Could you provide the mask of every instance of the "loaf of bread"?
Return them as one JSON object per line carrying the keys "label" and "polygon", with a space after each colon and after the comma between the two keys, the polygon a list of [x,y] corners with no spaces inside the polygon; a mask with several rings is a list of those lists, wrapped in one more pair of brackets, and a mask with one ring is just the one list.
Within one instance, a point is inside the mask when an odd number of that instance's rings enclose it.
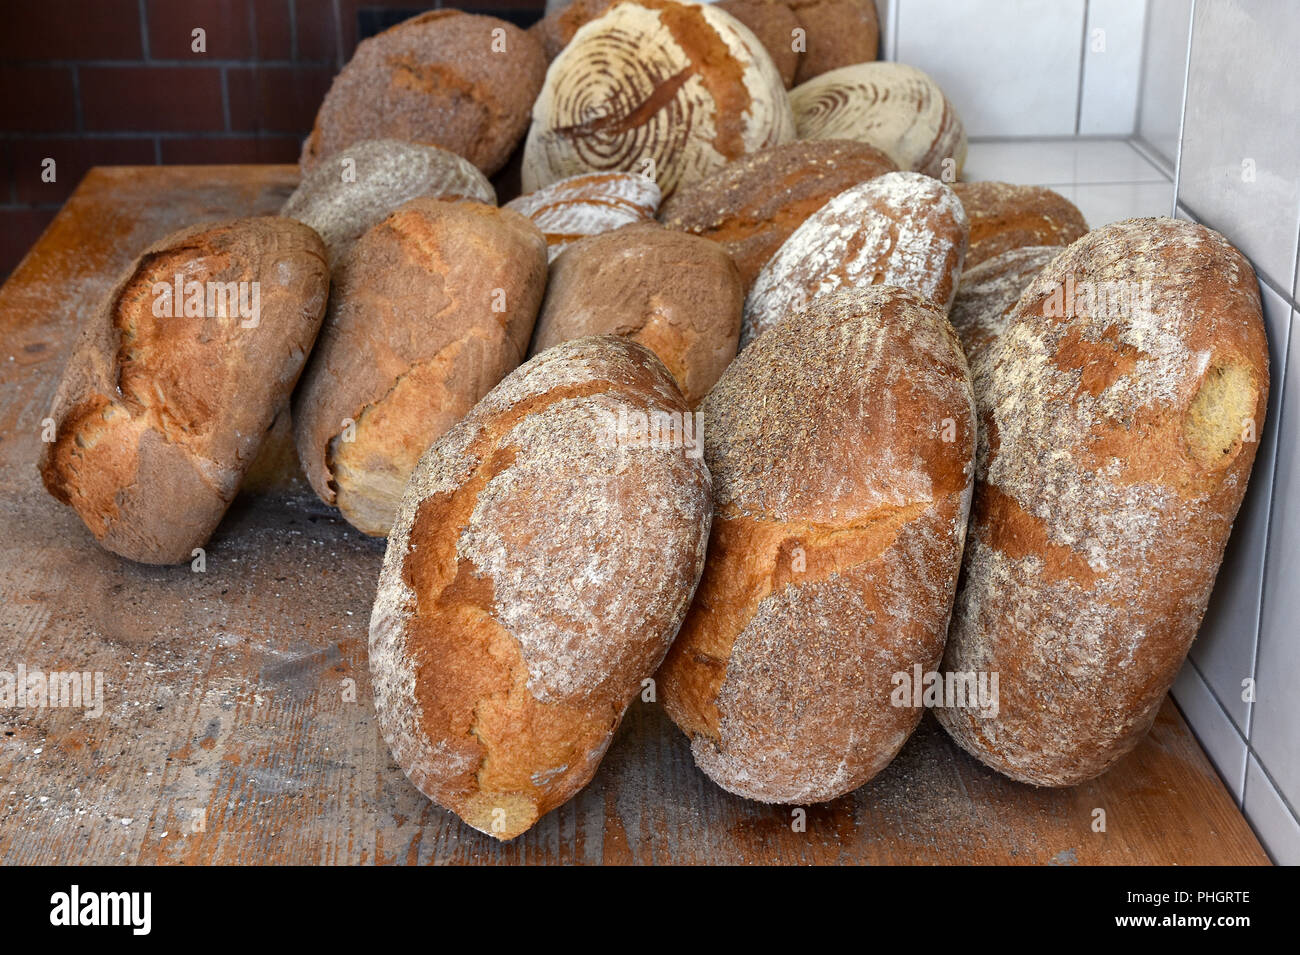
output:
{"label": "loaf of bread", "polygon": [[533,355],[568,340],[594,335],[611,334],[629,337],[652,350],[674,377],[690,407],[696,406],[736,355],[744,297],[739,273],[725,251],[713,242],[649,223],[630,226],[572,243],[552,264],[545,298],[533,338]]}
{"label": "loaf of bread", "polygon": [[1027,246],[1066,246],[1087,233],[1089,227],[1079,210],[1066,198],[1048,188],[988,181],[952,183],[952,187],[965,208],[970,225],[970,245],[965,266],[969,268],[1012,249]]}
{"label": "loaf of bread", "polygon": [[890,172],[840,193],[800,225],[762,269],[747,295],[740,348],[805,304],[838,290],[881,284],[909,289],[944,313],[949,310],[960,276],[969,231],[964,211],[952,190],[937,180],[914,172]]}
{"label": "loaf of bread", "polygon": [[312,132],[304,144],[300,164],[305,172],[346,146],[365,140],[393,139],[438,146],[463,156],[489,176],[503,165],[527,128],[529,112],[546,74],[546,61],[537,38],[504,20],[447,9],[423,13],[360,43],[353,57],[334,80],[318,112]]}
{"label": "loaf of bread", "polygon": [[689,412],[665,368],[647,349],[626,339],[600,336],[561,344],[519,367],[426,453],[405,492],[386,552],[370,627],[370,670],[381,730],[399,766],[422,792],[473,827],[503,840],[516,837],[590,781],[629,703],[651,677],[677,631],[703,566],[710,516],[710,479],[699,453],[665,438],[681,433]]}
{"label": "loaf of bread", "polygon": [[879,20],[873,0],[782,0],[794,13],[804,31],[804,49],[795,79],[795,84],[802,84],[815,77],[841,67],[874,61],[877,55],[879,38]]}
{"label": "loaf of bread", "polygon": [[54,497],[73,508],[102,547],[127,558],[150,564],[183,563],[208,541],[237,492],[263,438],[289,397],[321,324],[330,287],[323,242],[309,227],[283,217],[261,217],[197,226],[173,234],[150,246],[125,272],[83,326],[53,401],[54,441],[44,444],[39,466],[44,485]]}
{"label": "loaf of bread", "polygon": [[996,708],[947,706],[935,713],[959,746],[1013,779],[1044,786],[1072,785],[1097,776],[1132,749],[1148,730],[1197,632],[1254,459],[1270,389],[1267,350],[1256,277],[1248,261],[1219,235],[1199,225],[1168,219],[1132,219],[1093,231],[1057,255],[1025,290],[998,339],[972,367],[981,427],[975,499],[961,587],[956,598],[943,669],[1000,675]]}
{"label": "loaf of bread", "polygon": [[666,226],[712,239],[722,245],[735,261],[747,291],[752,286],[760,270],[793,232],[832,198],[854,185],[898,169],[892,160],[873,147],[855,141],[796,141],[759,151],[737,160],[705,179],[678,191],[660,210],[660,220]]}
{"label": "loaf of bread", "polygon": [[958,341],[946,319],[927,303],[898,287],[878,286],[827,297],[780,322],[740,355],[703,402],[705,457],[714,483],[714,515],[705,571],[685,622],[659,674],[660,695],[668,714],[691,739],[695,761],[715,782],[735,794],[770,803],[805,803],[829,800],[860,786],[891,761],[920,720],[922,706],[895,705],[896,675],[935,670],[940,659],[962,552],[973,472],[975,421],[969,374]]}
{"label": "loaf of bread", "polygon": [[535,226],[518,213],[479,203],[420,198],[407,203],[360,238],[337,266],[327,319],[293,404],[296,446],[307,478],[323,502],[337,505],[345,518],[363,533],[386,536],[403,491],[420,455],[523,359],[546,282],[545,241]]}
{"label": "loaf of bread", "polygon": [[540,20],[528,29],[538,40],[548,61],[554,60],[582,26],[601,15],[618,0],[574,0],[566,5],[550,11]]}
{"label": "loaf of bread", "polygon": [[800,21],[787,4],[778,0],[718,0],[716,7],[728,13],[750,29],[769,55],[786,89],[790,89],[794,84],[802,54],[798,48],[806,45],[806,37],[801,42],[797,32],[803,28]]}
{"label": "loaf of bread", "polygon": [[363,141],[336,152],[309,172],[281,209],[280,214],[311,226],[325,242],[331,263],[337,262],[356,239],[408,200],[423,196],[451,199],[465,198],[496,205],[496,195],[490,183],[470,161],[445,149],[388,139]]}
{"label": "loaf of bread", "polygon": [[901,169],[915,171],[951,182],[960,177],[967,150],[966,134],[957,113],[938,85],[926,73],[902,63],[880,62],[847,66],[832,70],[794,88],[789,94],[799,139],[848,139],[868,143],[886,153]]}
{"label": "loaf of bread", "polygon": [[653,221],[661,198],[660,189],[654,181],[637,173],[617,172],[580,174],[560,180],[509,202],[507,206],[532,220],[545,235],[552,260],[569,244],[583,237],[597,235],[634,223]]}
{"label": "loaf of bread", "polygon": [[1001,333],[1022,292],[1049,261],[1063,250],[1054,246],[1026,246],[1004,252],[972,268],[964,268],[948,318],[957,332],[972,368]]}
{"label": "loaf of bread", "polygon": [[619,170],[641,173],[658,182],[664,197],[745,154],[793,138],[794,124],[787,96],[773,62],[754,35],[735,18],[711,6],[678,3],[673,0],[632,0],[618,4],[581,28],[552,64],[534,108],[525,148],[523,186],[526,193],[579,172]]}

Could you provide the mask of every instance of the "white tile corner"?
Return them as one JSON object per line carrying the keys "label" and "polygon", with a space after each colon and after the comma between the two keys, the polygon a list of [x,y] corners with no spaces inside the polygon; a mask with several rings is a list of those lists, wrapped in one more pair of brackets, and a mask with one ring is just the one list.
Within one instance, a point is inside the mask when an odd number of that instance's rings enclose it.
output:
{"label": "white tile corner", "polygon": [[1208,686],[1197,671],[1193,662],[1189,660],[1182,667],[1171,691],[1186,721],[1235,800],[1240,806],[1245,786],[1247,750],[1246,740],[1233,724]]}

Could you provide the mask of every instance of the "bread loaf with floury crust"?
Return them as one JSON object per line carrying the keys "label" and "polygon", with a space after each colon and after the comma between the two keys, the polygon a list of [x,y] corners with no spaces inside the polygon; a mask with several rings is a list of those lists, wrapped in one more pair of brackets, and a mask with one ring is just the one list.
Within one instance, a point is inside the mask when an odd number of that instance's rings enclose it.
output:
{"label": "bread loaf with floury crust", "polygon": [[388,139],[363,141],[343,149],[322,162],[306,175],[279,213],[309,225],[320,235],[328,250],[331,263],[337,262],[357,238],[407,201],[423,196],[447,199],[471,199],[495,206],[497,197],[488,179],[466,159],[445,149]]}
{"label": "bread loaf with floury crust", "polygon": [[955,602],[944,665],[946,671],[999,673],[1000,697],[996,710],[937,708],[938,719],[961,747],[1012,779],[1043,786],[1074,785],[1101,774],[1132,749],[1147,732],[1196,635],[1253,462],[1270,391],[1267,347],[1256,277],[1248,261],[1220,235],[1202,226],[1166,218],[1126,220],[1091,232],[1058,254],[1025,289],[998,338],[972,366],[981,425],[975,498],[961,585]]}
{"label": "bread loaf with floury crust", "polygon": [[336,505],[352,526],[372,536],[386,536],[408,480],[423,452],[524,358],[546,282],[545,240],[531,221],[513,211],[475,202],[421,198],[409,201],[358,239],[335,269],[335,284],[321,335],[293,401],[294,440],[307,479],[324,503]]}
{"label": "bread loaf with floury crust", "polygon": [[966,131],[956,111],[938,84],[920,69],[896,62],[870,62],[840,67],[798,85],[789,93],[799,139],[848,139],[867,143],[883,150],[901,169],[915,171],[951,182],[960,178],[967,151]]}
{"label": "bread loaf with floury crust", "polygon": [[661,198],[660,188],[653,180],[637,173],[604,172],[580,174],[557,181],[536,191],[511,200],[506,206],[530,218],[542,231],[548,241],[548,256],[551,261],[567,246],[580,238],[605,233],[629,224],[653,221]]}
{"label": "bread loaf with floury crust", "polygon": [[838,194],[855,185],[897,169],[896,164],[876,148],[852,141],[795,141],[759,151],[731,163],[709,177],[680,190],[659,209],[659,218],[666,226],[705,237],[719,243],[735,261],[748,292],[761,269],[798,226]]}
{"label": "bread loaf with floury crust", "polygon": [[1022,292],[1039,273],[1063,249],[1055,246],[1027,246],[1006,251],[972,268],[964,269],[948,318],[961,339],[971,369],[1002,332]]}
{"label": "bread loaf with floury crust", "polygon": [[732,16],[712,6],[680,3],[669,0],[631,0],[617,4],[581,28],[552,63],[533,109],[522,166],[523,190],[529,193],[562,178],[584,172],[618,170],[640,173],[656,180],[664,197],[752,151],[794,139],[794,122],[786,92],[772,61],[752,32]]}
{"label": "bread loaf with floury crust", "polygon": [[740,344],[741,348],[793,311],[837,291],[882,284],[908,289],[946,313],[958,287],[969,229],[964,210],[952,190],[939,181],[915,172],[888,173],[839,193],[803,222],[786,240],[759,273],[747,295]]}
{"label": "bread loaf with floury crust", "polygon": [[681,431],[688,410],[670,376],[649,350],[624,338],[596,337],[564,343],[527,362],[509,376],[426,453],[406,490],[388,543],[370,627],[370,667],[380,727],[397,763],[422,792],[473,827],[503,840],[514,838],[580,790],[592,778],[630,702],[657,668],[681,622],[703,565],[710,518],[710,480],[692,430]]}
{"label": "bread loaf with floury crust", "polygon": [[857,788],[888,764],[918,724],[923,708],[893,703],[897,674],[934,670],[939,664],[965,535],[976,441],[973,401],[966,362],[952,327],[932,305],[898,287],[876,286],[824,298],[778,323],[742,352],[703,402],[705,456],[714,484],[714,516],[705,571],[686,619],[659,673],[660,698],[672,719],[691,739],[695,763],[725,790],[772,804],[826,801]]}
{"label": "bread loaf with floury crust", "polygon": [[952,187],[966,210],[971,232],[966,267],[970,268],[1011,249],[1027,246],[1066,246],[1087,233],[1088,226],[1080,211],[1065,197],[1045,187],[1020,185],[990,181],[952,183]]}
{"label": "bread loaf with floury crust", "polygon": [[129,266],[84,325],[63,373],[49,416],[55,424],[54,441],[43,444],[39,466],[44,485],[55,498],[72,507],[102,547],[131,560],[157,565],[187,562],[207,542],[233,500],[272,423],[285,406],[321,324],[330,285],[324,245],[312,229],[291,219],[259,216],[182,229],[150,246]]}

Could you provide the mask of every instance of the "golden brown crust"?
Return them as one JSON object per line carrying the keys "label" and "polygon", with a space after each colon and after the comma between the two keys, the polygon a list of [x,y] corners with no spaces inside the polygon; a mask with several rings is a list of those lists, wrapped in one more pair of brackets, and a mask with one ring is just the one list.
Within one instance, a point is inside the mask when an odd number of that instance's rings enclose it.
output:
{"label": "golden brown crust", "polygon": [[806,49],[801,57],[794,83],[801,84],[817,76],[840,67],[876,60],[879,40],[879,25],[877,12],[873,0],[784,0],[806,32]]}
{"label": "golden brown crust", "polygon": [[635,408],[684,414],[686,406],[664,367],[646,348],[622,338],[600,337],[564,343],[521,366],[427,452],[412,478],[390,537],[371,623],[370,663],[381,729],[399,765],[423,792],[479,830],[510,840],[573,795],[591,779],[629,702],[658,666],[681,620],[703,564],[709,521],[709,477],[702,461],[673,448],[619,446],[603,439],[607,418]]}
{"label": "golden brown crust", "polygon": [[466,158],[489,176],[502,166],[527,129],[529,111],[546,75],[546,61],[536,37],[503,20],[440,9],[412,18],[360,43],[352,59],[334,79],[303,148],[300,164],[304,172],[339,150],[360,141],[387,138],[442,147]]}
{"label": "golden brown crust", "polygon": [[714,483],[714,519],[705,571],[689,613],[660,673],[661,697],[669,714],[690,736],[697,764],[728,791],[767,802],[813,802],[833,798],[862,784],[892,758],[920,719],[920,708],[891,705],[892,674],[937,666],[961,554],[972,478],[975,426],[968,370],[955,335],[943,316],[918,298],[896,287],[877,286],[827,297],[780,322],[738,357],[702,404],[706,458]]}
{"label": "golden brown crust", "polygon": [[[234,496],[265,435],[295,384],[323,317],[329,283],[323,243],[311,229],[287,218],[263,217],[204,225],[176,232],[151,246],[130,266],[83,329],[59,385],[50,415],[56,425],[56,440],[44,446],[39,467],[46,487],[57,499],[73,507],[102,546],[129,559],[158,564],[185,562],[208,540]],[[180,302],[199,313],[174,315],[177,276],[182,283]]]}
{"label": "golden brown crust", "polygon": [[992,716],[972,709],[938,709],[937,715],[959,745],[1011,778],[1040,785],[1072,785],[1100,774],[1136,745],[1150,725],[1196,634],[1250,471],[1267,404],[1270,374],[1256,278],[1248,262],[1216,232],[1173,219],[1136,219],[1095,230],[1058,254],[1025,290],[996,342],[972,365],[981,429],[974,515],[948,642],[945,669],[1000,673],[1000,706]]}
{"label": "golden brown crust", "polygon": [[788,5],[780,0],[719,0],[715,6],[733,16],[751,30],[758,39],[771,58],[787,90],[793,86],[797,74],[802,53],[795,49],[795,31],[802,27],[801,22]]}
{"label": "golden brown crust", "polygon": [[739,275],[728,254],[712,242],[648,223],[629,226],[572,243],[552,264],[547,292],[535,330],[531,355],[565,341],[590,335],[619,334],[645,345],[664,362],[692,408],[704,397],[736,354],[744,296]]}
{"label": "golden brown crust", "polygon": [[1001,333],[1022,292],[1061,249],[1053,246],[1026,246],[1007,251],[985,261],[974,268],[964,269],[948,318],[960,337],[969,362],[972,368]]}
{"label": "golden brown crust", "polygon": [[421,198],[410,201],[361,237],[338,265],[327,318],[294,403],[295,440],[308,480],[325,503],[337,504],[347,519],[364,533],[385,536],[407,480],[422,453],[522,360],[546,283],[545,239],[531,222],[513,211],[473,202]]}
{"label": "golden brown crust", "polygon": [[867,180],[897,170],[896,164],[876,148],[856,141],[796,141],[753,153],[730,164],[710,177],[678,191],[660,210],[660,219],[667,227],[698,234],[721,244],[736,262],[747,292],[764,265],[798,227],[840,192]]}
{"label": "golden brown crust", "polygon": [[1089,227],[1079,210],[1066,198],[1045,187],[1016,185],[999,182],[955,182],[952,187],[965,207],[970,223],[971,235],[966,267],[972,267],[1012,249],[1028,246],[1066,246],[1087,233]]}

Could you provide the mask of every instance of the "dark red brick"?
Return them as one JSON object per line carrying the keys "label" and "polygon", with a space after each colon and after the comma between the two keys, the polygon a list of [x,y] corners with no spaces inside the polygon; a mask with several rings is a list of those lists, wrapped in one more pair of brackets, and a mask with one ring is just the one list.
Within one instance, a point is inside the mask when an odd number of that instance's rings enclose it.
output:
{"label": "dark red brick", "polygon": [[138,0],[6,0],[0,12],[4,24],[0,31],[0,60],[44,60],[139,59],[143,55]]}
{"label": "dark red brick", "polygon": [[338,35],[333,0],[294,0],[298,48],[297,53],[299,60],[323,62],[338,64]]}
{"label": "dark red brick", "polygon": [[80,73],[83,116],[86,129],[96,131],[221,131],[225,129],[220,69],[205,67],[140,67],[83,68]]}
{"label": "dark red brick", "polygon": [[6,279],[46,228],[57,212],[57,208],[34,209],[30,208],[0,208],[0,280]]}
{"label": "dark red brick", "polygon": [[261,67],[233,68],[228,70],[227,81],[232,131],[256,131],[281,132],[305,135],[311,128],[315,115],[333,78],[333,69],[326,67]]}
{"label": "dark red brick", "polygon": [[257,58],[263,60],[291,60],[293,53],[291,14],[292,0],[252,0]]}
{"label": "dark red brick", "polygon": [[47,132],[70,131],[77,129],[75,86],[72,68],[63,67],[15,66],[0,65],[0,129],[12,132]]}
{"label": "dark red brick", "polygon": [[211,138],[191,137],[163,139],[161,145],[163,163],[189,165],[263,163],[297,163],[302,141],[298,136],[265,136],[261,137],[231,137]]}
{"label": "dark red brick", "polygon": [[[101,165],[152,165],[155,161],[155,147],[153,138],[103,139],[42,138],[11,141],[9,153],[10,172],[17,187],[17,202],[24,204],[63,202],[90,168]],[[47,157],[55,160],[56,181],[52,183],[42,181],[42,164]]]}
{"label": "dark red brick", "polygon": [[[174,0],[148,0],[146,8],[150,55],[156,59],[171,59],[200,62],[206,59],[252,59],[255,53],[252,25],[253,20],[249,3],[224,0],[187,0],[180,4]],[[205,30],[206,53],[195,53],[192,49],[193,40],[192,31],[197,27]]]}

